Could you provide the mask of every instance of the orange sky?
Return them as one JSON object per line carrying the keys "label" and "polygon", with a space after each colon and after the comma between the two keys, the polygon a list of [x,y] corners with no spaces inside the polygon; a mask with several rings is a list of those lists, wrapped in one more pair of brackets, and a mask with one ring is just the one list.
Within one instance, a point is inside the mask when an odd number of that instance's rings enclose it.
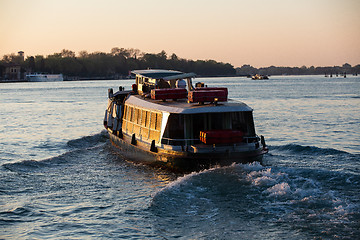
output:
{"label": "orange sky", "polygon": [[170,55],[175,52],[181,58],[197,60],[213,59],[217,61],[227,62],[237,67],[247,64],[257,67],[274,65],[279,66],[326,66],[341,65],[346,62],[353,65],[360,64],[360,0],[224,0],[220,1],[204,0],[184,0],[180,1],[162,0],[45,0],[0,0],[0,56],[22,50],[27,55],[46,55],[66,49],[78,52],[82,50],[110,52],[112,47],[137,48],[144,52],[155,53],[165,50]]}

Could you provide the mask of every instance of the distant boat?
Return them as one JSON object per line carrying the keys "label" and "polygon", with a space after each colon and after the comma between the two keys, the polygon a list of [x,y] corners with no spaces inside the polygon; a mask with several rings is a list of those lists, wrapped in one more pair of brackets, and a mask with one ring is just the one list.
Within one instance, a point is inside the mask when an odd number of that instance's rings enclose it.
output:
{"label": "distant boat", "polygon": [[64,79],[62,74],[51,74],[37,73],[33,73],[31,74],[27,74],[26,77],[27,81],[32,82],[48,82],[59,81],[63,81]]}
{"label": "distant boat", "polygon": [[269,79],[267,75],[263,75],[255,74],[256,75],[252,76],[252,79],[255,80],[264,80]]}

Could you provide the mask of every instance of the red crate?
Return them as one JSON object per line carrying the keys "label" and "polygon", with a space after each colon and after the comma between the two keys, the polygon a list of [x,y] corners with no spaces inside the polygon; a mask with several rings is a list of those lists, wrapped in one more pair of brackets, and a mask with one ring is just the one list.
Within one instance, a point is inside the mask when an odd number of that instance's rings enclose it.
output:
{"label": "red crate", "polygon": [[196,87],[195,89],[196,91],[211,90],[221,90],[226,92],[226,95],[228,95],[228,88],[222,87]]}
{"label": "red crate", "polygon": [[200,131],[200,141],[204,143],[209,145],[212,144],[232,144],[242,142],[243,138],[243,132],[235,130],[208,130],[206,131]]}
{"label": "red crate", "polygon": [[160,100],[173,99],[177,99],[186,98],[187,96],[187,91],[188,90],[180,88],[172,89],[167,88],[169,89],[152,89],[151,92],[151,98],[155,100]]}
{"label": "red crate", "polygon": [[225,101],[227,101],[227,91],[223,90],[196,90],[188,93],[188,98],[189,102],[214,102],[216,98],[218,102]]}

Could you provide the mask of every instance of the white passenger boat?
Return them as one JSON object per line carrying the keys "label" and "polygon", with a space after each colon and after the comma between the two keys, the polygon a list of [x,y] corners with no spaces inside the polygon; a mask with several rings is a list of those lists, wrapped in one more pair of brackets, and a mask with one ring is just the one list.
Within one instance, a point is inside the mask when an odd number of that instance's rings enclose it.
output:
{"label": "white passenger boat", "polygon": [[196,83],[195,88],[191,83],[196,74],[167,70],[138,70],[132,72],[136,77],[136,83],[132,85],[132,90],[125,91],[122,87],[115,93],[109,88],[109,98],[104,120],[104,125],[109,133],[111,143],[128,159],[185,172],[204,169],[219,165],[229,165],[234,162],[243,163],[262,160],[263,154],[268,152],[264,138],[259,138],[256,134],[253,120],[252,109],[244,103],[228,99],[228,93],[227,88],[215,88],[205,87],[203,83]]}
{"label": "white passenger boat", "polygon": [[27,74],[26,77],[27,81],[32,82],[48,82],[59,81],[63,81],[63,75],[61,74],[51,74],[37,73],[33,73],[31,74]]}

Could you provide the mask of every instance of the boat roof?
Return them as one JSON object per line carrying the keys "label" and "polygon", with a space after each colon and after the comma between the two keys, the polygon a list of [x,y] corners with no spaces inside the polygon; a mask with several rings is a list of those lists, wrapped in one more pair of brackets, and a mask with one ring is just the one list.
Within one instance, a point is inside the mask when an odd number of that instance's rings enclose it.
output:
{"label": "boat roof", "polygon": [[126,100],[126,104],[128,104],[153,111],[159,111],[180,114],[186,114],[209,113],[231,112],[252,111],[254,110],[242,102],[229,99],[229,102],[221,102],[216,105],[212,104],[208,104],[188,103],[186,99],[179,99],[176,101],[163,101],[159,100],[145,99],[137,95],[130,95],[128,99]]}
{"label": "boat roof", "polygon": [[171,70],[153,69],[149,69],[145,70],[135,70],[131,73],[149,78],[156,79],[171,80],[185,78],[191,77],[195,77],[197,75],[194,73],[185,73],[178,71]]}

